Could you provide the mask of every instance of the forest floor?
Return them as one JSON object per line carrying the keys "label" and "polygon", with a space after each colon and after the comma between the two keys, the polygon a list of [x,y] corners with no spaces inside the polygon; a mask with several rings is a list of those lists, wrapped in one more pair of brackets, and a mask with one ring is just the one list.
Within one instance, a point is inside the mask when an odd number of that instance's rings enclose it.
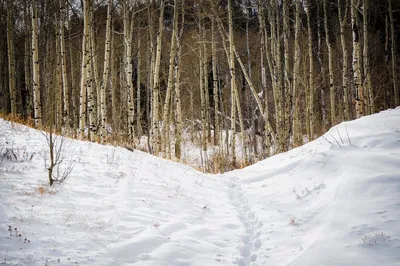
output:
{"label": "forest floor", "polygon": [[188,166],[158,158],[136,150],[132,152],[123,148],[68,139],[63,143],[65,159],[54,175],[62,178],[64,171],[72,170],[65,182],[48,187],[48,174],[45,166],[48,161],[48,147],[45,133],[0,119],[0,265],[136,265],[173,266],[248,265],[400,265],[400,107],[338,125],[316,140],[285,153],[274,156],[246,168],[216,175],[202,173]]}

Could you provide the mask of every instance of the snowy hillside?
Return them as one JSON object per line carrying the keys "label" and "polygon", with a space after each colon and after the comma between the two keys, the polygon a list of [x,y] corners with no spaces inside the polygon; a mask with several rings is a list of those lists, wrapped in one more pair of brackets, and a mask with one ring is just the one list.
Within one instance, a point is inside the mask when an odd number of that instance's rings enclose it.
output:
{"label": "snowy hillside", "polygon": [[131,152],[125,149],[71,140],[67,142],[69,154],[63,164],[73,163],[73,170],[65,182],[49,188],[45,163],[48,148],[43,134],[32,129],[0,120],[0,192],[0,265],[199,265],[352,265],[400,265],[400,108],[338,125],[317,140],[289,152],[275,156],[247,168],[222,175],[207,175],[183,165],[160,159],[138,151]]}

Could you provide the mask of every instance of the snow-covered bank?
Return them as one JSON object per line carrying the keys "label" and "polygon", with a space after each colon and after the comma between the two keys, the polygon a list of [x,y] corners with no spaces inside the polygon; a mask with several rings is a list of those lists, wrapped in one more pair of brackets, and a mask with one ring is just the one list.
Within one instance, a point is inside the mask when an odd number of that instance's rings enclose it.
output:
{"label": "snow-covered bank", "polygon": [[47,190],[47,173],[43,164],[47,149],[44,136],[35,130],[0,120],[0,149],[13,149],[19,160],[5,158],[0,165],[0,265],[239,265],[400,265],[400,108],[341,124],[331,129],[324,137],[289,152],[275,156],[250,167],[220,175],[206,175],[183,165],[160,159],[138,151],[131,152],[125,149],[71,140],[69,144],[72,152],[67,160],[74,160],[74,169],[66,181]]}

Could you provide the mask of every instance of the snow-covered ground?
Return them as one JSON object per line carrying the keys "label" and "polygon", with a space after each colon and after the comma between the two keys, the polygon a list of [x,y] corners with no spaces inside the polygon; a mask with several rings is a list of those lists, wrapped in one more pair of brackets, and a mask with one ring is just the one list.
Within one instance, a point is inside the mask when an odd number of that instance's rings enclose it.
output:
{"label": "snow-covered ground", "polygon": [[48,158],[46,140],[43,133],[0,119],[0,152],[9,154],[0,159],[0,265],[196,265],[200,266],[223,265],[400,265],[400,108],[338,125],[319,139],[289,152],[272,157],[247,168],[220,175],[203,174],[187,166],[157,158],[136,150],[132,152],[121,148],[71,140],[67,142],[68,154],[64,166],[73,160],[74,168],[66,181],[49,188],[44,161]]}

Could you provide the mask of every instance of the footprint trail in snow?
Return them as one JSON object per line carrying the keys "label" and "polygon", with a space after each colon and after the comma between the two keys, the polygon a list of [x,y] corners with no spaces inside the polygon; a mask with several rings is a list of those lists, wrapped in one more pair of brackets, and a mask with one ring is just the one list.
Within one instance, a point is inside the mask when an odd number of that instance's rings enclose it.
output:
{"label": "footprint trail in snow", "polygon": [[239,254],[236,259],[236,263],[240,266],[257,265],[258,250],[259,250],[262,244],[260,239],[261,231],[263,224],[258,218],[256,214],[252,210],[249,204],[246,196],[243,190],[241,182],[238,177],[233,177],[232,180],[231,187],[229,192],[229,196],[234,206],[238,213],[238,217],[242,224],[244,228],[244,232],[241,238],[241,242],[239,245]]}

